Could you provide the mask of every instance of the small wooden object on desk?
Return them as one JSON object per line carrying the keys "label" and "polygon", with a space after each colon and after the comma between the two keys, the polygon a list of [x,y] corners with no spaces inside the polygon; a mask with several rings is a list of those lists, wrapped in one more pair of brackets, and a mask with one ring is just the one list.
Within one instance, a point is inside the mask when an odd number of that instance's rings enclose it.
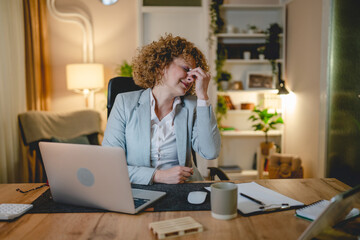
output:
{"label": "small wooden object on desk", "polygon": [[192,217],[184,217],[182,218],[173,219],[155,222],[149,224],[149,228],[157,235],[158,239],[164,239],[173,237],[177,237],[189,234],[201,232],[203,231],[203,226],[199,223],[195,221]]}

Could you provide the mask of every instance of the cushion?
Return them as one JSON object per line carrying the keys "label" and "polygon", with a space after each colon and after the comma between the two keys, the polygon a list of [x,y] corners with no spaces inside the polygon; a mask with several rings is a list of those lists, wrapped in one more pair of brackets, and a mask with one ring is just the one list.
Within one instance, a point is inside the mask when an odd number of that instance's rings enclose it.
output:
{"label": "cushion", "polygon": [[88,137],[83,135],[83,136],[76,137],[71,139],[55,138],[51,138],[51,142],[67,143],[80,144],[90,144],[90,142],[88,138]]}

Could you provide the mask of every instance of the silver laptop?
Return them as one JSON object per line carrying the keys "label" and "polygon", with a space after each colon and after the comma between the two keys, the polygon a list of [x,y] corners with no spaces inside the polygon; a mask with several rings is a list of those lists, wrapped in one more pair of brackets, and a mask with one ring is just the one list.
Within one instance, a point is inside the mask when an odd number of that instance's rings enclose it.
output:
{"label": "silver laptop", "polygon": [[344,220],[345,216],[349,213],[354,206],[356,202],[359,203],[360,201],[360,185],[359,185],[345,192],[341,193],[337,195],[331,199],[330,203],[317,219],[313,221],[298,239],[299,240],[309,240],[314,238],[325,229],[328,227],[332,227],[341,221]]}
{"label": "silver laptop", "polygon": [[73,144],[62,143],[40,142],[39,145],[47,176],[51,191],[54,201],[64,203],[132,214],[136,213],[148,206],[166,194],[165,192],[136,189],[132,189],[129,178],[125,154],[123,149],[118,147],[105,147],[93,145]]}

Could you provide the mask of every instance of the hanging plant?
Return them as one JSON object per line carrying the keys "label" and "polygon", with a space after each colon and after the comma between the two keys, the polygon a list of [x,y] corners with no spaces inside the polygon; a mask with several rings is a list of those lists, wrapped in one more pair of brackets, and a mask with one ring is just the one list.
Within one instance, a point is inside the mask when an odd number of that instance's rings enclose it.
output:
{"label": "hanging plant", "polygon": [[[213,37],[217,34],[222,32],[224,25],[224,21],[220,14],[220,8],[223,3],[223,0],[212,0],[210,6],[210,30],[209,37],[210,47],[214,44]],[[217,53],[216,51],[217,56],[215,61],[216,75],[214,80],[217,84],[218,90],[223,90],[220,81],[229,81],[231,78],[231,74],[223,70],[224,64],[227,58],[227,51],[224,45],[219,42],[217,48]],[[227,108],[225,98],[222,96],[218,96],[217,103],[216,114],[218,125],[221,131],[221,120],[226,116],[227,112]]]}
{"label": "hanging plant", "polygon": [[228,110],[227,107],[225,97],[221,95],[219,95],[218,94],[217,99],[216,116],[218,128],[222,131],[221,122],[223,118],[226,118],[227,110]]}
{"label": "hanging plant", "polygon": [[276,62],[280,57],[280,36],[279,36],[282,32],[282,28],[276,23],[270,24],[270,27],[267,29],[266,34],[266,41],[264,55],[265,53],[265,58],[269,60],[271,64],[272,68],[273,75],[277,74]]}
{"label": "hanging plant", "polygon": [[[216,82],[218,86],[218,90],[225,90],[220,88],[222,87],[219,85],[220,81],[224,81],[222,80],[229,81],[231,78],[231,74],[223,70],[223,67],[227,58],[227,51],[223,44],[221,43],[218,44],[217,53],[217,58],[215,62],[216,72],[217,73],[215,79]],[[225,76],[227,77],[224,77]]]}
{"label": "hanging plant", "polygon": [[224,24],[224,22],[220,15],[220,7],[223,3],[223,0],[212,0],[212,1],[210,5],[210,24],[211,34],[213,35],[221,32],[223,28]]}

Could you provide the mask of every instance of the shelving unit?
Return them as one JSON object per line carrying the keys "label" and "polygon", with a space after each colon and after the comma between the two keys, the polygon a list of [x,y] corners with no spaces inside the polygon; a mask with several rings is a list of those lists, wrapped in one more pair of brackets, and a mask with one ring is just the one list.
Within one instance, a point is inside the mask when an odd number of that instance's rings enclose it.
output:
{"label": "shelving unit", "polygon": [[[241,103],[253,103],[257,105],[263,102],[263,104],[271,109],[272,103],[278,113],[282,113],[281,100],[277,95],[277,89],[249,89],[247,86],[247,78],[249,73],[271,73],[272,69],[269,61],[265,59],[259,59],[257,48],[266,44],[266,36],[265,31],[271,26],[269,24],[278,23],[285,32],[285,9],[280,3],[280,1],[268,1],[273,4],[256,5],[246,4],[232,4],[230,0],[228,4],[222,5],[220,13],[224,21],[224,32],[217,34],[215,38],[216,46],[219,42],[224,45],[228,52],[228,58],[225,62],[223,70],[230,72],[232,76],[231,82],[242,82],[244,90],[232,90],[230,82],[230,88],[226,91],[217,92],[218,95],[228,95],[236,108],[236,110],[228,110],[227,118],[222,121],[224,126],[236,127],[237,131],[222,131],[222,149],[219,160],[219,165],[238,165],[243,169],[244,177],[256,177],[258,173],[256,170],[252,170],[253,165],[256,160],[255,153],[257,152],[257,148],[264,139],[264,132],[254,132],[251,127],[252,122],[247,119],[252,114],[251,110],[240,110]],[[271,140],[281,147],[283,146],[283,131],[281,127],[279,130],[269,132],[270,141]],[[284,65],[285,47],[285,35],[284,31],[280,36],[280,57],[277,61]],[[248,33],[248,25],[254,25],[258,28],[258,32]],[[243,51],[250,51],[251,55],[249,59],[244,59]],[[233,32],[226,32],[230,24]],[[241,173],[238,177],[242,177]]]}
{"label": "shelving unit", "polygon": [[[208,0],[202,0],[192,1],[189,7],[185,5],[190,3],[189,1],[185,1],[183,6],[168,6],[174,3],[173,2],[164,0],[154,1],[150,1],[156,4],[152,5],[146,5],[145,2],[150,2],[143,0],[138,0],[138,46],[142,46],[151,43],[152,41],[157,40],[166,33],[171,33],[175,36],[178,35],[186,38],[200,48],[208,59],[209,46],[206,40],[208,36],[209,26],[208,18],[209,14],[208,5]],[[191,4],[194,5],[198,4],[198,6],[191,6]]]}

